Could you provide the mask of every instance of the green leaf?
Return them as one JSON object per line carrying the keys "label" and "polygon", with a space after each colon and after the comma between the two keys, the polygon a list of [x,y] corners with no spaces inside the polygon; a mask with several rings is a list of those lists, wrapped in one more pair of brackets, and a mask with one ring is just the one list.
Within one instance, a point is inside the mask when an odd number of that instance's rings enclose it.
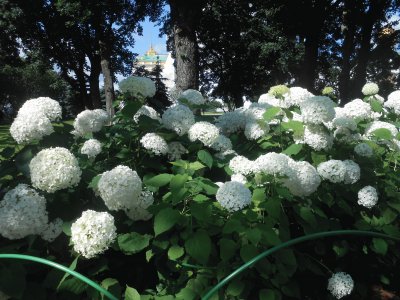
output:
{"label": "green leaf", "polygon": [[211,240],[208,234],[205,230],[198,230],[186,240],[185,245],[186,252],[193,258],[199,262],[203,264],[207,264],[209,256],[211,252]]}
{"label": "green leaf", "polygon": [[326,155],[317,153],[318,152],[311,152],[311,157],[314,164],[315,165],[319,165],[321,163],[326,161],[327,160]]}
{"label": "green leaf", "polygon": [[193,162],[189,163],[189,169],[192,170],[196,171],[202,169],[206,167],[206,166],[197,161],[195,162]]}
{"label": "green leaf", "polygon": [[148,235],[142,235],[138,233],[134,232],[130,232],[132,233],[122,234],[118,235],[117,241],[119,247],[125,254],[129,255],[137,253],[149,246],[149,242],[152,236]]}
{"label": "green leaf", "polygon": [[383,111],[381,103],[378,100],[372,99],[370,102],[371,107],[374,112],[381,112]]}
{"label": "green leaf", "polygon": [[155,216],[154,221],[154,231],[156,236],[170,229],[179,221],[181,216],[179,212],[170,208],[166,208],[162,210]]}
{"label": "green leaf", "polygon": [[286,149],[281,153],[283,153],[288,155],[289,156],[295,155],[299,153],[302,150],[303,146],[302,144],[293,144],[291,145]]}
{"label": "green leaf", "polygon": [[260,230],[257,228],[250,228],[246,230],[245,235],[248,240],[253,244],[256,245],[260,242],[262,234]]}
{"label": "green leaf", "polygon": [[273,290],[269,289],[264,289],[259,292],[259,300],[275,300],[276,298],[275,299],[275,294]]}
{"label": "green leaf", "polygon": [[199,194],[195,196],[194,195],[193,200],[200,203],[205,201],[209,199],[210,199],[210,198],[202,194]]}
{"label": "green leaf", "polygon": [[213,159],[211,155],[208,151],[204,150],[200,150],[199,152],[198,150],[197,156],[199,160],[211,169],[211,168],[213,164]]}
{"label": "green leaf", "polygon": [[[70,275],[69,273],[65,273],[61,280],[60,281],[57,287],[57,291],[60,288],[63,283]],[[70,270],[75,270],[76,268],[79,256],[77,256],[73,261],[69,267]]]}
{"label": "green leaf", "polygon": [[127,102],[121,111],[121,113],[124,117],[129,118],[133,118],[133,117],[136,113],[142,106],[142,105],[143,104],[138,101],[127,101]]}
{"label": "green leaf", "polygon": [[16,155],[15,160],[16,166],[18,170],[19,171],[24,174],[24,176],[28,177],[29,178],[30,177],[30,173],[29,164],[34,155],[33,154],[32,150],[30,147],[26,147]]}
{"label": "green leaf", "polygon": [[279,107],[271,107],[266,110],[263,115],[263,119],[268,122],[272,120],[281,110]]}
{"label": "green leaf", "polygon": [[233,257],[234,257],[236,250],[237,247],[235,242],[233,240],[225,238],[222,238],[219,243],[220,249],[220,257],[223,261],[227,261]]}
{"label": "green leaf", "polygon": [[248,245],[243,245],[241,249],[240,250],[240,255],[243,261],[246,262],[247,262],[256,256],[257,256],[258,252],[256,247],[255,246],[251,244],[246,244]]}
{"label": "green leaf", "polygon": [[194,217],[200,221],[204,221],[206,222],[210,220],[211,218],[212,211],[212,207],[210,204],[206,203],[200,203],[193,202],[190,206],[191,212],[193,216]]}
{"label": "green leaf", "polygon": [[141,297],[137,290],[128,286],[126,286],[125,295],[125,300],[140,300],[141,298]]}
{"label": "green leaf", "polygon": [[301,121],[297,121],[291,120],[287,122],[282,122],[281,125],[285,130],[292,130],[295,136],[301,136],[304,132],[304,127],[302,122]]}
{"label": "green leaf", "polygon": [[372,243],[372,249],[375,253],[379,254],[384,255],[386,254],[388,249],[388,245],[386,241],[384,239],[378,238],[373,238]]}
{"label": "green leaf", "polygon": [[73,278],[67,279],[60,285],[58,289],[61,291],[68,291],[76,295],[78,295],[82,293],[86,290],[87,286],[87,284],[81,281],[81,280],[74,277]]}
{"label": "green leaf", "polygon": [[385,128],[380,128],[375,130],[371,133],[377,138],[387,140],[391,140],[393,138],[390,130]]}
{"label": "green leaf", "polygon": [[240,295],[242,292],[245,286],[244,282],[239,279],[235,279],[237,280],[232,281],[228,286],[226,291],[228,295],[233,296],[235,297]]}
{"label": "green leaf", "polygon": [[188,174],[176,174],[178,175],[174,175],[170,182],[170,187],[172,192],[178,191],[179,190],[184,187],[185,182],[188,180]]}
{"label": "green leaf", "polygon": [[175,260],[181,257],[184,253],[184,249],[181,247],[177,245],[174,245],[170,247],[168,251],[168,255],[169,259],[174,260]]}
{"label": "green leaf", "polygon": [[94,177],[93,178],[90,183],[89,182],[88,188],[90,188],[94,190],[96,190],[98,185],[98,183],[101,177],[101,174],[98,175]]}
{"label": "green leaf", "polygon": [[164,173],[165,174],[160,174],[143,181],[145,184],[150,186],[159,187],[166,185],[170,182],[173,176],[172,174],[168,174]]}
{"label": "green leaf", "polygon": [[240,221],[233,219],[231,219],[227,221],[223,228],[222,232],[225,234],[229,234],[233,232],[238,232],[242,230],[243,228],[243,227]]}

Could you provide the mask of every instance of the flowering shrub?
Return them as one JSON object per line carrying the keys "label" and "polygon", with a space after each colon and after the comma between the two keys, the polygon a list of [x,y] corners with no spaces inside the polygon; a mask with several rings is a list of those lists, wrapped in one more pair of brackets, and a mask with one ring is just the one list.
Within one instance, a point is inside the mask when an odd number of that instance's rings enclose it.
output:
{"label": "flowering shrub", "polygon": [[[77,116],[72,127],[66,123],[50,124],[51,131],[32,121],[32,126],[12,125],[11,132],[16,141],[27,145],[2,150],[0,218],[0,251],[40,255],[67,264],[95,280],[119,297],[124,293],[127,299],[154,299],[198,299],[223,278],[264,250],[305,234],[342,229],[368,230],[400,236],[400,200],[399,151],[400,91],[393,92],[387,100],[377,95],[379,88],[370,82],[363,89],[364,97],[339,107],[327,96],[316,96],[299,87],[274,86],[255,103],[215,117],[195,116],[191,110],[208,104],[197,91],[190,90],[177,97],[179,102],[161,115],[145,104],[145,98],[152,95],[150,81],[134,79],[126,87],[127,97],[109,126],[103,110],[85,111]],[[339,299],[351,294],[358,299],[367,298],[373,285],[380,284],[390,290],[400,286],[399,276],[393,270],[400,256],[394,243],[379,238],[369,239],[346,236],[314,241],[280,251],[261,261],[237,277],[212,299]],[[101,299],[98,294],[75,279],[39,269],[36,274],[30,266],[16,263],[0,265],[0,292],[19,299],[35,293],[52,298],[56,292],[61,299]],[[29,102],[25,110],[35,111],[38,118],[54,121],[57,109],[46,110],[39,100],[37,107]],[[8,274],[19,274],[15,285],[2,283]],[[18,116],[14,123],[21,124]]]}

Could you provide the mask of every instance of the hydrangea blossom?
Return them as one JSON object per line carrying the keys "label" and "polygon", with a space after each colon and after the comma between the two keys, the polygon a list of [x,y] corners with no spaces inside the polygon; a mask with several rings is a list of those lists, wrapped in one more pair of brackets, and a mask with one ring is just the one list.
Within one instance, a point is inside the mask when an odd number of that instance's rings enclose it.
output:
{"label": "hydrangea blossom", "polygon": [[369,103],[367,103],[360,99],[355,99],[344,105],[343,109],[341,111],[341,115],[346,117],[351,118],[362,120],[371,119],[373,116],[373,112],[371,107]]}
{"label": "hydrangea blossom", "polygon": [[34,189],[30,188],[25,184],[19,184],[18,186],[6,193],[2,201],[0,201],[0,234],[4,237],[12,240],[24,238],[29,235],[37,235],[43,232],[46,228],[48,221],[48,214],[46,208],[46,199],[37,193]]}
{"label": "hydrangea blossom", "polygon": [[396,136],[398,133],[397,127],[390,123],[381,121],[374,121],[371,123],[369,123],[365,130],[365,136],[368,138],[372,136],[373,136],[373,132],[378,129],[385,128],[383,129],[388,129],[392,135],[392,137],[396,137]]}
{"label": "hydrangea blossom", "polygon": [[294,106],[298,106],[305,101],[310,98],[315,96],[306,89],[299,87],[291,87],[288,93],[284,95],[284,99],[287,107]]}
{"label": "hydrangea blossom", "polygon": [[288,178],[282,179],[283,185],[288,188],[293,195],[302,197],[304,196],[308,196],[315,192],[318,188],[321,182],[320,176],[314,167],[309,163],[305,161],[297,162],[292,159],[288,160],[288,165],[291,171],[287,171]]}
{"label": "hydrangea blossom", "polygon": [[172,142],[168,144],[168,156],[169,160],[173,161],[181,159],[181,156],[188,153],[188,151],[181,143],[177,142]]}
{"label": "hydrangea blossom", "polygon": [[339,160],[329,160],[318,165],[317,170],[320,176],[324,179],[329,181],[333,183],[339,183],[344,181],[346,174],[347,171],[346,164]]}
{"label": "hydrangea blossom", "polygon": [[19,110],[18,113],[19,116],[39,115],[44,115],[51,121],[55,121],[61,119],[62,115],[62,109],[60,105],[57,101],[52,99],[48,97],[38,97],[40,98],[31,99],[26,101]]}
{"label": "hydrangea blossom", "polygon": [[99,154],[101,153],[102,146],[100,142],[98,140],[94,139],[88,139],[90,140],[85,141],[81,149],[81,153],[88,156],[90,158],[94,158]]}
{"label": "hydrangea blossom", "polygon": [[263,103],[251,103],[249,107],[244,111],[244,114],[246,118],[246,122],[255,122],[255,121],[263,119],[263,115],[267,109],[271,107],[269,104]]}
{"label": "hydrangea blossom", "polygon": [[254,173],[262,173],[279,176],[287,176],[290,169],[288,165],[289,161],[291,158],[285,154],[281,153],[269,152],[271,153],[264,154],[260,156],[256,159],[252,165]]}
{"label": "hydrangea blossom", "polygon": [[168,145],[166,141],[160,136],[154,133],[148,133],[142,137],[140,141],[140,142],[143,147],[156,155],[166,155],[168,152]]}
{"label": "hydrangea blossom", "polygon": [[180,136],[181,136],[188,132],[190,128],[195,122],[194,116],[191,110],[187,106],[183,105],[177,105],[167,109],[162,116],[162,123],[166,128],[174,131]]}
{"label": "hydrangea blossom", "polygon": [[108,122],[108,116],[107,112],[101,109],[97,109],[93,110],[85,110],[78,114],[75,120],[73,125],[75,130],[72,132],[76,135],[80,136],[84,136],[85,134],[89,134],[93,132],[97,132],[101,130],[104,125]]}
{"label": "hydrangea blossom", "polygon": [[219,134],[219,129],[214,125],[208,122],[203,121],[199,122],[198,122],[191,126],[188,132],[188,136],[190,141],[194,142],[194,141],[198,140],[207,146],[211,146],[216,139],[218,138]]}
{"label": "hydrangea blossom", "polygon": [[353,184],[359,180],[361,175],[361,171],[359,165],[353,161],[351,160],[344,160],[343,163],[345,164],[346,170],[344,181],[345,184]]}
{"label": "hydrangea blossom", "polygon": [[178,102],[180,99],[184,99],[187,100],[189,104],[196,105],[201,105],[205,103],[205,100],[201,93],[199,91],[192,89],[188,89],[181,93],[181,94],[178,99]]}
{"label": "hydrangea blossom", "polygon": [[366,96],[371,96],[379,93],[379,88],[377,84],[376,83],[368,82],[370,83],[366,83],[362,88],[362,93]]}
{"label": "hydrangea blossom", "polygon": [[235,157],[231,159],[229,163],[229,167],[233,172],[237,174],[241,174],[246,176],[251,174],[252,173],[254,169],[254,165],[253,161],[250,160],[243,156],[235,156]]}
{"label": "hydrangea blossom", "polygon": [[119,87],[121,91],[125,94],[125,93],[137,98],[140,97],[145,97],[145,98],[154,96],[156,92],[156,88],[155,84],[152,80],[148,78],[135,76],[131,76],[123,80],[119,83]]}
{"label": "hydrangea blossom", "polygon": [[374,206],[375,206],[378,201],[378,196],[377,192],[375,188],[371,186],[364,186],[358,193],[358,204],[370,209]]}
{"label": "hydrangea blossom", "polygon": [[45,229],[40,234],[42,239],[47,241],[50,242],[54,241],[61,233],[62,231],[63,222],[60,218],[56,218],[54,221],[48,224],[47,225]]}
{"label": "hydrangea blossom", "polygon": [[241,109],[237,109],[234,111],[225,113],[218,117],[216,121],[216,125],[224,135],[228,135],[244,130],[246,123],[246,117],[244,111]]}
{"label": "hydrangea blossom", "polygon": [[42,150],[32,159],[29,166],[32,184],[34,187],[49,193],[53,193],[59,190],[75,186],[79,183],[82,172],[79,167],[78,161],[70,151],[61,147],[55,147]]}
{"label": "hydrangea blossom", "polygon": [[283,100],[275,98],[275,97],[267,93],[261,95],[258,100],[258,103],[264,103],[268,104],[272,106],[279,107],[287,107],[283,104],[285,103]]}
{"label": "hydrangea blossom", "polygon": [[216,194],[216,198],[220,205],[224,208],[231,212],[237,211],[242,209],[247,206],[251,204],[251,193],[249,189],[242,183],[235,181],[226,182],[220,186]]}
{"label": "hydrangea blossom", "polygon": [[227,137],[221,134],[218,135],[218,136],[213,142],[210,147],[215,150],[217,151],[224,152],[232,149],[232,144],[231,140]]}
{"label": "hydrangea blossom", "polygon": [[98,184],[98,188],[100,196],[104,201],[109,210],[125,210],[134,206],[142,191],[142,181],[135,171],[126,166],[120,165],[113,169],[102,174]]}
{"label": "hydrangea blossom", "polygon": [[315,96],[308,98],[301,103],[300,102],[300,107],[302,116],[305,123],[312,124],[320,124],[331,121],[335,116],[335,104],[329,97],[323,96]]}
{"label": "hydrangea blossom", "polygon": [[354,282],[350,275],[346,273],[342,272],[336,272],[328,281],[328,285],[327,289],[335,298],[340,299],[344,297],[345,296],[350,295],[354,287]]}
{"label": "hydrangea blossom", "polygon": [[116,228],[114,224],[114,217],[107,212],[98,212],[91,210],[85,210],[82,214],[71,226],[71,241],[76,252],[89,259],[94,257],[108,249],[110,245],[115,239],[117,235],[116,232]]}
{"label": "hydrangea blossom", "polygon": [[273,86],[269,89],[268,94],[275,97],[282,97],[290,91],[288,87],[284,85],[275,85],[277,86]]}
{"label": "hydrangea blossom", "polygon": [[161,119],[159,115],[156,110],[149,106],[144,105],[135,113],[134,118],[133,116],[135,122],[138,123],[139,121],[140,116],[144,115],[150,118],[161,122]]}
{"label": "hydrangea blossom", "polygon": [[246,184],[247,182],[247,180],[245,176],[241,174],[232,174],[231,177],[231,181],[235,181],[239,182],[243,184]]}
{"label": "hydrangea blossom", "polygon": [[357,155],[365,157],[372,157],[373,155],[373,150],[368,144],[364,143],[359,143],[361,144],[357,144],[354,148],[354,151]]}
{"label": "hydrangea blossom", "polygon": [[140,196],[138,200],[135,204],[125,211],[128,217],[134,221],[143,220],[145,221],[150,219],[152,216],[152,214],[148,212],[147,208],[153,204],[154,200],[153,193],[149,191],[142,191]]}
{"label": "hydrangea blossom", "polygon": [[393,111],[396,115],[400,115],[400,90],[397,90],[388,95],[388,100],[383,105],[389,109],[393,110]]}
{"label": "hydrangea blossom", "polygon": [[357,141],[358,141],[362,138],[360,134],[356,132],[356,133],[353,132],[349,129],[345,127],[339,127],[334,131],[333,135],[336,140],[343,143],[351,143]]}
{"label": "hydrangea blossom", "polygon": [[53,126],[48,118],[42,113],[36,113],[34,114],[18,115],[13,122],[10,127],[10,133],[14,140],[19,144],[25,144],[40,140],[45,136],[49,135],[54,132]]}
{"label": "hydrangea blossom", "polygon": [[256,122],[248,122],[246,124],[244,133],[247,139],[250,140],[256,140],[260,138],[266,134],[269,130],[269,126],[270,125],[266,124],[263,126],[262,126]]}
{"label": "hydrangea blossom", "polygon": [[304,134],[304,143],[308,145],[312,148],[318,151],[323,150],[328,150],[332,147],[333,143],[333,136],[321,125],[308,125],[305,127]]}

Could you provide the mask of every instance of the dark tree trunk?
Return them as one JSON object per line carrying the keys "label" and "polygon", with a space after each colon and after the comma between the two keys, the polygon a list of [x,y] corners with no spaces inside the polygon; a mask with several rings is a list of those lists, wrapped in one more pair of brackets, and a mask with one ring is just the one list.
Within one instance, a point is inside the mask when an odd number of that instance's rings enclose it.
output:
{"label": "dark tree trunk", "polygon": [[201,1],[173,0],[169,0],[173,25],[174,42],[176,65],[176,87],[179,92],[188,89],[198,89],[199,80],[198,69],[198,48],[196,38],[196,21],[201,10]]}
{"label": "dark tree trunk", "polygon": [[106,110],[110,119],[114,116],[114,109],[113,104],[115,99],[115,95],[113,83],[113,78],[111,66],[110,57],[109,51],[107,46],[107,42],[100,40],[99,43],[100,49],[101,63],[101,67],[104,78],[104,87],[106,103]]}
{"label": "dark tree trunk", "polygon": [[92,57],[94,58],[90,59],[91,64],[91,68],[89,77],[89,81],[90,95],[93,107],[96,108],[101,108],[101,100],[99,84],[99,76],[101,72],[100,59],[99,57]]}
{"label": "dark tree trunk", "polygon": [[350,100],[349,94],[350,86],[350,81],[351,59],[352,54],[354,50],[355,45],[354,41],[355,29],[355,4],[353,0],[346,0],[344,6],[345,4],[345,9],[343,12],[343,31],[344,41],[342,47],[342,54],[341,71],[339,75],[339,93],[341,101],[341,104],[347,104]]}

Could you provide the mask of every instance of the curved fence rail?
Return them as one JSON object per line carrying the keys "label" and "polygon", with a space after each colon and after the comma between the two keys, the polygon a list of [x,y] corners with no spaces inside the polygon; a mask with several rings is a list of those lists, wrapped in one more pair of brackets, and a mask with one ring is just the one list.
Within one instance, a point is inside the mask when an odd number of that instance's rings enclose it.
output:
{"label": "curved fence rail", "polygon": [[102,294],[104,294],[108,299],[113,300],[118,300],[118,298],[113,295],[108,291],[96,283],[85,276],[64,266],[49,260],[38,257],[28,255],[16,254],[0,254],[0,259],[15,259],[31,261],[39,263],[53,267],[71,275],[84,282],[95,289]]}
{"label": "curved fence rail", "polygon": [[396,237],[380,233],[368,231],[352,230],[339,230],[333,231],[321,232],[307,235],[292,239],[274,247],[267,250],[263,252],[244,264],[222,280],[205,294],[202,298],[202,300],[207,300],[211,298],[216,292],[224,286],[231,280],[242,272],[256,263],[260,260],[275,252],[279,251],[281,249],[303,242],[320,238],[345,235],[364,236],[375,237],[400,241],[400,237]]}

